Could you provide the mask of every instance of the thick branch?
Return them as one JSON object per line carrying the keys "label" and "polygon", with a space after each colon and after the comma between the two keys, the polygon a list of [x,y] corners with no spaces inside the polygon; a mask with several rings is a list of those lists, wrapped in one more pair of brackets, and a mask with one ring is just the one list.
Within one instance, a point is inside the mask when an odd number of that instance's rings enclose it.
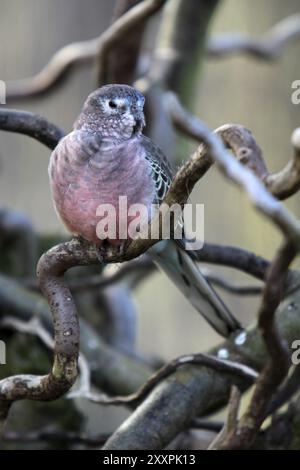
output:
{"label": "thick branch", "polygon": [[[144,32],[147,22],[147,18],[141,20],[139,24],[132,28],[128,34],[115,44],[113,48],[105,54],[100,55],[98,82],[99,86],[100,86],[106,83],[123,83],[130,84],[133,82]],[[130,9],[144,0],[117,0],[115,9],[112,21],[113,23]]]}
{"label": "thick branch", "polygon": [[19,399],[46,400],[53,400],[63,395],[75,382],[77,375],[77,362],[79,350],[79,325],[75,305],[68,288],[63,279],[65,271],[79,262],[76,256],[76,244],[68,242],[48,251],[40,260],[38,266],[38,275],[41,288],[49,303],[53,319],[54,333],[54,358],[51,372],[45,376],[19,375],[6,378],[0,381],[0,399],[6,409],[5,402],[10,404]]}
{"label": "thick branch", "polygon": [[20,133],[31,137],[37,140],[51,149],[55,148],[58,142],[64,135],[63,131],[55,125],[51,123],[41,116],[30,112],[0,108],[0,129],[10,132]]}
{"label": "thick branch", "polygon": [[[217,373],[205,367],[198,366],[184,366],[160,383],[108,441],[104,448],[109,450],[122,449],[162,449],[180,432],[188,427],[195,416],[205,415],[211,411],[227,403],[232,383],[236,385],[243,392],[247,387],[245,382],[236,376]],[[219,345],[210,352],[221,357],[226,353],[229,360],[242,363],[261,370],[266,362],[267,353],[260,333],[256,328],[248,329],[246,334],[237,336]],[[277,319],[280,336],[289,344],[300,337],[300,321],[298,313],[300,306],[300,292],[297,291],[283,301],[277,311]],[[294,308],[289,308],[292,303]],[[164,414],[160,413],[163,408]]]}
{"label": "thick branch", "polygon": [[274,174],[269,174],[262,180],[268,189],[273,195],[279,199],[285,199],[296,193],[300,187],[300,127],[294,130],[291,138],[291,142],[293,146],[294,152],[293,158],[289,161],[285,167],[279,172]]}
{"label": "thick branch", "polygon": [[204,243],[202,249],[195,252],[195,254],[200,262],[217,264],[237,269],[263,281],[265,276],[269,263],[266,259],[253,253],[238,247],[213,244],[211,243]]}
{"label": "thick branch", "polygon": [[[151,374],[151,369],[147,367],[139,361],[118,352],[107,345],[89,324],[87,324],[83,318],[80,318],[80,327],[81,349],[87,359],[91,369],[93,383],[98,387],[110,394],[121,394],[132,393],[144,383]],[[8,314],[13,315],[21,320],[28,321],[32,318],[33,313],[39,318],[46,329],[52,333],[52,323],[47,304],[40,295],[30,292],[22,287],[15,281],[0,275],[0,309],[2,314]],[[86,255],[82,251],[82,258]]]}
{"label": "thick branch", "polygon": [[235,283],[220,275],[216,273],[206,269],[201,268],[201,271],[204,276],[209,282],[218,287],[230,293],[242,296],[247,296],[260,295],[262,292],[262,286]]}

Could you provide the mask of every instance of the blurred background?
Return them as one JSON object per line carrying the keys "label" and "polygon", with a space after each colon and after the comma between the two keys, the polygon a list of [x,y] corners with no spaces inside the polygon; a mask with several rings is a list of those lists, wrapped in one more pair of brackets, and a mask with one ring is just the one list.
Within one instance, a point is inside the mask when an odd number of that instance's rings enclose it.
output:
{"label": "blurred background", "polygon": [[[230,122],[243,124],[251,130],[262,148],[269,171],[276,171],[282,168],[292,156],[290,137],[294,128],[300,126],[300,107],[291,103],[291,83],[300,78],[300,40],[287,44],[279,58],[273,61],[264,61],[241,55],[214,59],[205,57],[201,67],[194,67],[193,72],[196,85],[189,99],[189,108],[212,128]],[[106,0],[51,0],[0,0],[0,79],[6,81],[33,75],[43,67],[57,50],[67,43],[94,38],[110,24],[115,1]],[[166,360],[184,353],[204,351],[220,339],[193,309],[162,273],[156,273],[141,285],[135,296],[139,314],[138,349],[144,354],[159,355]],[[47,171],[50,151],[35,141],[20,135],[0,132],[0,205],[21,211],[31,219],[39,232],[61,234],[64,230],[53,209],[49,189]],[[279,242],[279,235],[276,230],[253,211],[244,195],[213,168],[201,181],[192,195],[192,201],[205,203],[205,241],[239,246],[271,258]],[[223,0],[219,5],[212,20],[210,34],[230,32],[244,32],[255,36],[263,33],[280,20],[299,11],[299,0]],[[64,85],[46,96],[38,99],[12,103],[12,107],[33,111],[42,115],[68,131],[77,116],[86,97],[96,87],[96,73],[94,67],[86,66],[75,71]],[[257,299],[235,297],[220,291],[222,296],[233,312],[246,325],[255,317]],[[245,281],[246,277],[228,269],[209,268],[236,281]],[[153,36],[158,18],[156,15],[150,26],[144,50],[150,50],[155,40]],[[299,194],[289,199],[286,204],[296,216],[300,217]],[[186,159],[195,147],[193,143],[187,142],[180,146],[180,160]]]}

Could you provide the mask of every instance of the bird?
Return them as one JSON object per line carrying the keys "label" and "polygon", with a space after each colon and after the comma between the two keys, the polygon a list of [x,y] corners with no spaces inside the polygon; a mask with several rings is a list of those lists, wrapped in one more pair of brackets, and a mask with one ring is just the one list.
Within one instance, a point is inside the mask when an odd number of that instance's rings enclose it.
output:
{"label": "bird", "polygon": [[[128,205],[141,204],[149,208],[162,202],[171,184],[173,175],[169,161],[160,148],[153,141],[143,134],[145,124],[144,107],[145,97],[133,87],[123,84],[109,84],[101,87],[91,93],[87,98],[71,132],[61,139],[51,155],[48,169],[51,191],[55,210],[69,232],[86,240],[97,247],[105,246],[104,241],[105,237],[98,233],[98,207],[114,207],[117,215],[124,218],[129,216],[118,212],[118,204],[120,196],[126,197]],[[234,317],[220,297],[202,274],[194,255],[185,249],[182,240],[163,239],[147,250],[154,262],[163,270],[195,308],[221,336],[227,337],[242,328],[239,321]],[[121,245],[119,235],[117,231],[115,235],[105,241],[112,245]]]}

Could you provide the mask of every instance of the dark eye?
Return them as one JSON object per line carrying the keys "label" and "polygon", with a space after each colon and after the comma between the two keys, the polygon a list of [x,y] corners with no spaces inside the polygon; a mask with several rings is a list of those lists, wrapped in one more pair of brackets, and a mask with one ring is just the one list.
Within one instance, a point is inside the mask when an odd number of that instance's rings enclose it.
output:
{"label": "dark eye", "polygon": [[114,108],[118,107],[117,106],[117,104],[112,100],[110,100],[108,104],[109,104],[109,107]]}

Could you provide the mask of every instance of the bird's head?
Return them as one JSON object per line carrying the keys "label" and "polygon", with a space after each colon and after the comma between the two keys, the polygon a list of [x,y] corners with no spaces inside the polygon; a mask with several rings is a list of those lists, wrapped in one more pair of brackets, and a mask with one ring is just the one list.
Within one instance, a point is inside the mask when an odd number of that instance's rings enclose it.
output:
{"label": "bird's head", "polygon": [[91,93],[88,97],[83,107],[82,111],[74,125],[74,129],[82,129],[93,132],[99,132],[104,138],[109,139],[125,140],[133,136],[141,133],[145,125],[145,121],[143,109],[145,100],[143,95],[134,88],[127,85],[106,85]]}

